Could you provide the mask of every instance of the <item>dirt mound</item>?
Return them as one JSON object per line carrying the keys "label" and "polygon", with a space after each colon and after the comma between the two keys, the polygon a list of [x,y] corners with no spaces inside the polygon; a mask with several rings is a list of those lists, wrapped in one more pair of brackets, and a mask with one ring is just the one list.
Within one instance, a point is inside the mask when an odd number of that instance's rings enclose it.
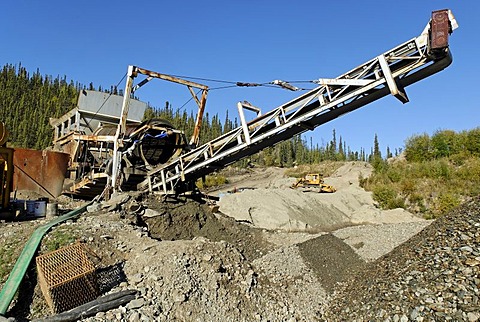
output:
{"label": "dirt mound", "polygon": [[350,162],[341,167],[330,177],[325,178],[325,183],[332,185],[336,188],[337,192],[329,194],[302,191],[289,188],[295,180],[294,178],[285,178],[281,171],[261,171],[257,177],[250,175],[248,180],[240,181],[246,186],[258,188],[240,191],[239,193],[222,194],[219,203],[220,211],[238,220],[247,221],[258,227],[269,229],[298,230],[319,230],[328,231],[339,227],[367,223],[395,223],[417,221],[422,220],[402,209],[384,211],[376,207],[371,194],[359,186],[359,177],[369,177],[372,171],[371,165],[364,162]]}
{"label": "dirt mound", "polygon": [[365,262],[346,244],[340,239],[331,234],[328,234],[309,240],[298,245],[301,254],[307,264],[315,274],[321,284],[327,291],[331,292],[338,287],[338,284],[344,282],[356,273],[365,267]]}
{"label": "dirt mound", "polygon": [[[186,200],[173,202],[156,202],[155,198],[150,198],[146,203],[150,210],[142,218],[147,225],[150,236],[156,239],[165,240],[192,239],[199,236],[206,236],[205,230],[215,225],[216,219],[206,205]],[[218,235],[212,231],[212,235]]]}
{"label": "dirt mound", "polygon": [[204,237],[216,242],[225,241],[237,245],[244,255],[250,258],[257,258],[261,252],[271,248],[268,242],[264,241],[261,235],[261,231],[242,224],[231,218],[218,213],[214,214],[209,206],[204,203],[189,199],[177,199],[173,201],[167,202],[160,200],[153,196],[151,196],[143,203],[148,207],[146,212],[143,213],[142,220],[147,226],[150,237],[160,240],[190,240],[196,237]]}

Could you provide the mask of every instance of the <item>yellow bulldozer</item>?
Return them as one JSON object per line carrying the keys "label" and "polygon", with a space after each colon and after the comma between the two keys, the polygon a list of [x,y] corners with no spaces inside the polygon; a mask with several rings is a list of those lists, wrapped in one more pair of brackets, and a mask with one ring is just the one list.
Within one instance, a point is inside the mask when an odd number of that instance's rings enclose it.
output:
{"label": "yellow bulldozer", "polygon": [[336,190],[333,186],[325,184],[322,175],[318,173],[313,174],[307,174],[303,177],[298,179],[291,187],[295,189],[300,188],[306,192],[316,190],[320,193],[332,193],[336,191]]}

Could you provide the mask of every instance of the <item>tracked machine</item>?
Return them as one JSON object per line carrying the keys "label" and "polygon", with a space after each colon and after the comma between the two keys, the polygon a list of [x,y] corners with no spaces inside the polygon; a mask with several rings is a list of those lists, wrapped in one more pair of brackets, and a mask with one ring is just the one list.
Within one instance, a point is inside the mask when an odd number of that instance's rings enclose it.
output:
{"label": "tracked machine", "polygon": [[325,183],[321,174],[316,173],[314,174],[307,174],[301,178],[298,179],[290,188],[296,189],[300,189],[305,192],[314,191],[321,193],[333,193],[337,190],[332,186]]}
{"label": "tracked machine", "polygon": [[[99,99],[94,108],[87,112],[78,109],[52,123],[55,129],[55,145],[57,149],[71,154],[70,175],[66,191],[70,193],[94,195],[102,191],[135,190],[152,193],[175,194],[190,190],[197,179],[271,146],[317,127],[390,94],[404,103],[409,102],[405,88],[448,67],[452,61],[448,40],[450,34],[459,26],[450,10],[433,11],[431,19],[421,34],[387,51],[333,79],[320,78],[313,81],[315,88],[267,112],[245,101],[237,104],[240,126],[202,145],[198,145],[199,132],[208,93],[207,86],[133,66],[128,67],[126,86],[122,96]],[[132,97],[135,91],[153,79],[159,79],[180,84],[187,87],[199,108],[193,136],[188,142],[183,132],[162,121],[141,122],[142,105]],[[99,113],[100,109],[104,105],[118,107],[115,116]],[[278,80],[271,83],[291,90],[298,89],[289,83]],[[254,113],[255,117],[248,121],[245,114],[247,110]],[[97,121],[97,127],[84,120],[88,117]],[[104,103],[108,100],[115,100],[116,104]],[[237,83],[243,87],[249,84]],[[96,94],[88,92],[85,96]]]}

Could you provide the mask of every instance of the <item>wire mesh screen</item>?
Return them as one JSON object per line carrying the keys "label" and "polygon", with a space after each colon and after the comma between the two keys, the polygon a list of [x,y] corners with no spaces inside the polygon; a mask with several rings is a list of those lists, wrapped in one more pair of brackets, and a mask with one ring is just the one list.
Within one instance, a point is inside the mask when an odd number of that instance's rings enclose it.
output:
{"label": "wire mesh screen", "polygon": [[80,305],[84,304],[97,298],[98,294],[98,288],[94,265],[87,256],[84,246],[80,242],[37,257],[36,261],[39,283],[43,294],[53,314],[69,310]]}

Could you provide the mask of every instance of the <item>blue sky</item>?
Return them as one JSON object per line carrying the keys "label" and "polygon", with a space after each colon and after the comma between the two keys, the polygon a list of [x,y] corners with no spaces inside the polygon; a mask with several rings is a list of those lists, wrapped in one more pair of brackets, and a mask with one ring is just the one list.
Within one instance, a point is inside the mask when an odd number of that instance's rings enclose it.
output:
{"label": "blue sky", "polygon": [[[44,1],[4,0],[0,12],[0,66],[20,63],[33,73],[38,68],[42,75],[65,76],[70,80],[107,88],[118,83],[126,73],[129,64],[163,73],[211,79],[262,83],[280,79],[289,81],[336,77],[403,42],[419,35],[429,20],[432,10],[451,8],[460,26],[449,39],[454,62],[445,70],[407,88],[410,103],[403,105],[393,97],[384,98],[305,134],[308,141],[312,138],[321,144],[331,140],[333,128],[354,151],[363,147],[370,150],[376,132],[383,151],[388,144],[391,150],[403,147],[405,139],[415,134],[426,133],[431,134],[440,129],[468,130],[479,126],[476,78],[480,70],[478,61],[480,24],[478,20],[480,1],[352,1],[286,1],[282,0],[244,1]],[[246,99],[266,112],[302,93],[272,88],[234,88],[210,91],[206,110],[211,115],[218,113],[222,120],[227,109],[231,118],[237,115],[236,102]],[[167,100],[177,109],[191,98],[188,90],[156,79],[138,91],[137,96],[155,106],[163,106]],[[196,105],[191,102],[183,108],[196,112]],[[226,84],[203,82],[213,88]]]}

